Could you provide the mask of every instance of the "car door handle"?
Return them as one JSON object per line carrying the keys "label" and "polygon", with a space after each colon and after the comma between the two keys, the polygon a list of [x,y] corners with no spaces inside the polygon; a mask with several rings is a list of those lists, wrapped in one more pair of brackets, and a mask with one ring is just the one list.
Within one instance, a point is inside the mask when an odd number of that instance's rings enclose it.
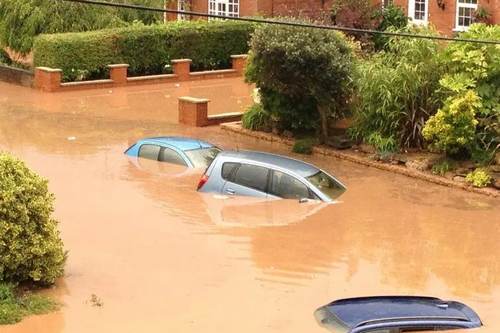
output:
{"label": "car door handle", "polygon": [[235,192],[235,190],[231,189],[226,189],[226,192],[229,194],[234,194]]}

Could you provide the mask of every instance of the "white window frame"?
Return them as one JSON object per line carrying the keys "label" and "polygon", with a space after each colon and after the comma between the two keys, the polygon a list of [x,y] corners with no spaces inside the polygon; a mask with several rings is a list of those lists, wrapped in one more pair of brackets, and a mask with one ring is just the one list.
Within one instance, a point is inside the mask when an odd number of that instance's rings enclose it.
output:
{"label": "white window frame", "polygon": [[239,17],[240,9],[240,0],[208,0],[208,14],[215,15],[230,17]]}
{"label": "white window frame", "polygon": [[[471,14],[478,8],[478,0],[471,0],[477,2],[474,4],[467,3],[463,3],[459,2],[462,0],[457,0],[456,11],[456,22],[454,31],[467,31],[469,26],[460,26],[459,23],[459,14],[460,8],[468,8],[472,9]],[[471,22],[472,20],[472,14],[471,16]]]}
{"label": "white window frame", "polygon": [[424,18],[422,19],[415,19],[415,2],[418,0],[409,0],[408,9],[408,16],[413,19],[411,20],[416,24],[420,24],[425,25],[428,23],[429,9],[429,0],[423,0],[425,3],[425,7]]}
{"label": "white window frame", "polygon": [[[182,11],[182,12],[186,11],[187,7],[187,1],[185,0],[178,0],[178,4],[177,9],[178,11]],[[181,13],[178,13],[178,20],[186,20],[186,15]]]}

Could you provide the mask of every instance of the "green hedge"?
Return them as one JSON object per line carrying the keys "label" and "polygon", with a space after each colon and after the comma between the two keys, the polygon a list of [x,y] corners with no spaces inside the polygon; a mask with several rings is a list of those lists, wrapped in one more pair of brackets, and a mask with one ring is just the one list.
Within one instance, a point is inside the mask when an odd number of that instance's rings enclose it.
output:
{"label": "green hedge", "polygon": [[193,60],[192,65],[192,70],[202,70],[231,68],[231,55],[248,53],[249,48],[248,43],[255,28],[255,24],[245,22],[223,21],[188,21],[146,26],[133,26],[125,28],[102,30],[90,32],[41,35],[34,42],[34,65],[62,69],[64,80],[75,80],[79,75],[83,75],[88,79],[107,78],[107,65],[112,64],[125,63],[129,64],[129,76],[161,74],[172,59],[188,58]]}

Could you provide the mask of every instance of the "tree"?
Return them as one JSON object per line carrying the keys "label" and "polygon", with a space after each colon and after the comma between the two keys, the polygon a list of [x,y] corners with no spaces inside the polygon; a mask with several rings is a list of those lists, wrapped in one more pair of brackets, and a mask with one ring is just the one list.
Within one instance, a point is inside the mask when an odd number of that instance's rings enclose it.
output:
{"label": "tree", "polygon": [[17,282],[23,282],[28,281],[49,284],[62,275],[66,258],[57,227],[58,221],[52,218],[54,195],[48,191],[48,181],[38,175],[28,168],[24,162],[6,153],[0,153],[0,281]]}
{"label": "tree", "polygon": [[57,33],[95,30],[110,27],[117,27],[126,25],[124,21],[118,16],[116,9],[109,7],[49,0],[1,0],[0,5],[0,43],[24,55],[28,54],[31,50],[34,39],[37,35],[45,33]]}
{"label": "tree", "polygon": [[[337,118],[343,114],[343,108],[344,84],[348,79],[350,73],[353,54],[353,48],[341,33],[329,30],[277,25],[262,25],[255,31],[250,44],[251,49],[246,74],[246,81],[255,83],[260,89],[263,102],[269,95],[278,94],[300,100],[310,100],[316,104],[316,108],[311,110],[311,118],[319,115],[322,135],[328,136],[328,125],[330,117]],[[290,110],[283,110],[284,113],[294,113],[293,104]],[[289,19],[294,22],[299,21]]]}

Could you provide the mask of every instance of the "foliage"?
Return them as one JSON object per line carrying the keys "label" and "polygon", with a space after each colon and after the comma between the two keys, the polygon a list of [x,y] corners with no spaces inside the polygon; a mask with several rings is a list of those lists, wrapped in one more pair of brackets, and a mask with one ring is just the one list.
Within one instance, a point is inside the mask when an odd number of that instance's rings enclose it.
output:
{"label": "foliage", "polygon": [[66,258],[57,227],[58,221],[52,218],[54,196],[48,191],[47,180],[39,176],[29,169],[24,162],[6,153],[0,153],[0,209],[0,281],[13,281],[17,282],[32,281],[47,284],[53,283],[56,278],[62,275]]}
{"label": "foliage", "polygon": [[15,286],[12,284],[0,283],[0,325],[14,324],[22,320],[22,318],[31,314],[45,314],[59,309],[60,305],[55,301],[45,296],[28,292],[20,295],[16,297]]}
{"label": "foliage", "polygon": [[433,174],[444,175],[451,170],[451,165],[450,160],[446,160],[442,162],[434,165],[432,166],[431,171]]}
{"label": "foliage", "polygon": [[[467,145],[468,154],[476,156],[482,151],[487,155],[500,143],[500,49],[495,45],[470,43],[450,42],[439,57],[439,65],[444,69],[446,74],[441,81],[442,90],[450,97],[448,104],[468,91],[473,91],[478,97],[479,104],[475,104],[474,112],[477,123],[474,140]],[[467,32],[460,33],[459,37],[469,39],[494,40],[500,40],[500,26],[487,26],[483,24],[472,24]]]}
{"label": "foliage", "polygon": [[[350,129],[350,133],[355,139],[364,141],[382,151],[396,151],[400,147],[424,147],[424,141],[421,132],[428,117],[436,112],[439,107],[439,100],[436,94],[439,84],[440,70],[436,60],[439,49],[438,42],[432,40],[391,37],[386,51],[374,55],[371,59],[360,61],[356,67],[353,78],[355,88],[353,101],[355,126]],[[409,26],[398,31],[403,32],[436,35],[435,29],[415,26]]]}
{"label": "foliage", "polygon": [[293,153],[302,154],[312,154],[312,149],[315,144],[317,144],[317,141],[313,139],[300,139],[302,140],[297,140],[295,141],[293,146],[292,147],[292,151]]}
{"label": "foliage", "polygon": [[333,0],[331,9],[332,15],[332,23],[335,25],[345,27],[361,29],[367,29],[374,30],[380,25],[383,17],[381,3],[379,2],[376,4],[369,0]]}
{"label": "foliage", "polygon": [[[263,105],[265,110],[269,110],[266,105],[269,101],[268,93],[272,95],[271,99],[275,99],[278,94],[282,96],[277,98],[281,103],[286,98],[293,100],[304,100],[311,104],[316,103],[316,109],[309,109],[312,118],[319,116],[323,135],[328,135],[328,123],[331,118],[339,118],[344,112],[343,103],[345,103],[345,89],[344,85],[351,71],[353,48],[341,33],[329,30],[267,24],[260,26],[255,32],[251,40],[251,50],[246,71],[246,81],[255,83],[260,90]],[[281,112],[294,114],[298,113],[297,109],[293,104],[290,110],[281,110]],[[282,121],[281,116],[278,121]],[[294,22],[298,21],[289,19]]]}
{"label": "foliage", "polygon": [[488,186],[491,182],[492,178],[491,177],[487,172],[479,168],[467,174],[466,179],[467,182],[471,184],[475,187],[484,187]]}
{"label": "foliage", "polygon": [[491,15],[490,11],[486,8],[482,6],[480,6],[474,11],[473,16],[473,22],[476,23],[482,23],[489,24],[491,20]]}
{"label": "foliage", "polygon": [[[380,24],[377,28],[378,31],[396,30],[405,28],[408,24],[408,17],[402,7],[394,5],[395,4],[391,3],[389,5],[382,9],[382,20]],[[375,50],[380,50],[384,49],[387,44],[390,40],[389,36],[379,34],[375,34],[373,38]]]}
{"label": "foliage", "polygon": [[474,141],[477,122],[475,119],[475,110],[481,105],[477,96],[472,90],[455,97],[448,97],[443,108],[439,110],[436,115],[430,117],[425,126],[423,133],[426,139],[431,142],[430,148],[439,151],[443,151],[451,155],[456,155],[468,150],[472,145]]}
{"label": "foliage", "polygon": [[5,50],[0,48],[0,64],[10,65],[12,62],[11,58]]}
{"label": "foliage", "polygon": [[37,38],[34,47],[34,66],[44,66],[62,69],[68,80],[74,80],[79,70],[86,70],[91,78],[100,78],[107,76],[107,64],[126,63],[130,65],[129,72],[130,76],[138,75],[161,74],[172,59],[188,58],[193,60],[192,69],[204,69],[229,68],[231,64],[231,55],[248,53],[248,42],[254,29],[254,24],[243,22],[203,21],[199,20],[148,26],[138,25],[125,28],[104,30],[84,33],[73,33],[49,35],[43,35]]}
{"label": "foliage", "polygon": [[260,88],[260,95],[261,103],[265,111],[269,113],[274,119],[278,119],[276,125],[280,131],[287,130],[293,130],[301,132],[304,132],[318,128],[319,118],[319,114],[317,110],[317,101],[313,98],[309,96],[293,95],[283,93],[263,87]]}
{"label": "foliage", "polygon": [[0,42],[23,55],[27,54],[31,51],[35,37],[40,34],[76,31],[85,31],[105,28],[110,27],[117,27],[127,25],[118,15],[114,8],[102,6],[91,6],[84,4],[63,1],[43,0],[1,0],[0,6]]}
{"label": "foliage", "polygon": [[270,114],[265,111],[260,103],[254,103],[253,105],[249,106],[245,112],[242,117],[242,126],[247,129],[252,130],[261,130],[269,128],[272,120]]}

